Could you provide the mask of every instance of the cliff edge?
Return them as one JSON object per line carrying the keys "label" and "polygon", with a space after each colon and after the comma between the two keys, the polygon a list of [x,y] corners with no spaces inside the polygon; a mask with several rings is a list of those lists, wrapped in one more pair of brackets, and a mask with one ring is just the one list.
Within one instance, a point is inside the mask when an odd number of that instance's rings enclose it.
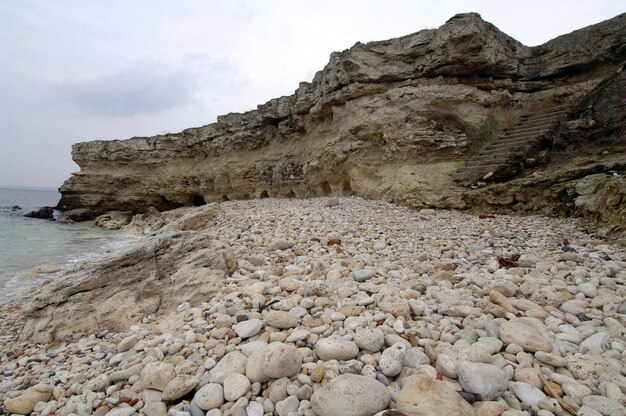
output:
{"label": "cliff edge", "polygon": [[306,197],[326,195],[355,195],[403,203],[414,207],[473,208],[477,194],[455,183],[452,176],[476,150],[526,113],[558,105],[576,109],[584,98],[617,70],[626,58],[626,14],[554,39],[538,47],[526,47],[474,13],[456,15],[439,28],[424,30],[397,39],[355,44],[351,49],[331,54],[329,63],[309,82],[302,82],[293,95],[270,100],[253,111],[220,116],[215,123],[173,134],[108,141],[98,140],[73,145],[72,158],[81,168],[59,188],[63,196],[57,207],[63,210],[89,208],[94,216],[110,210],[146,211],[150,206],[161,210],[225,200],[271,197]]}

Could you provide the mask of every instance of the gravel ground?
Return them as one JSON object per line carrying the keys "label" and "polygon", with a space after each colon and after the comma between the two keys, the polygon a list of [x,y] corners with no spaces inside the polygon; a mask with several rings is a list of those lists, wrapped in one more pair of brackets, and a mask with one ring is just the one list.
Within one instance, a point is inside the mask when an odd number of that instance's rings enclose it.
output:
{"label": "gravel ground", "polygon": [[0,413],[51,415],[239,415],[416,415],[443,414],[474,415],[625,415],[626,251],[618,246],[598,241],[577,229],[578,221],[537,217],[479,216],[454,211],[414,210],[379,201],[356,198],[320,198],[308,200],[272,199],[227,202],[205,231],[229,243],[236,255],[237,270],[225,279],[222,293],[200,304],[182,303],[171,316],[145,316],[141,323],[108,328],[76,341],[39,345],[15,341],[21,309],[15,304],[4,309],[0,325]]}

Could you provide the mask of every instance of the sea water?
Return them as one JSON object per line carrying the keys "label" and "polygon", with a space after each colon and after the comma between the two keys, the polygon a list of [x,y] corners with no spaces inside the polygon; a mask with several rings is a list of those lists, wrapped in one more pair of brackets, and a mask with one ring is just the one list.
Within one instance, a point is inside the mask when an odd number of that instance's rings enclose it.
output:
{"label": "sea water", "polygon": [[[90,223],[66,224],[48,220],[27,218],[23,215],[44,206],[55,206],[61,197],[57,190],[51,189],[0,188],[0,304],[24,295],[24,287],[39,283],[44,278],[54,278],[56,274],[35,278],[30,274],[24,272],[42,264],[54,264],[66,269],[78,261],[95,257],[101,254],[120,248],[133,238],[121,232],[105,230]],[[13,208],[18,205],[21,209]]]}

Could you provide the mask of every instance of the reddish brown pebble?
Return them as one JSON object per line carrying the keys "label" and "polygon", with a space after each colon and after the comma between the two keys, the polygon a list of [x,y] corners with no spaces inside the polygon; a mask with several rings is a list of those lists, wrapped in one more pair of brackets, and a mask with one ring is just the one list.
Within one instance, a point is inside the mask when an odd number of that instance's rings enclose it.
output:
{"label": "reddish brown pebble", "polygon": [[327,242],[327,243],[329,246],[334,245],[339,245],[341,244],[341,240],[339,239],[329,239]]}
{"label": "reddish brown pebble", "polygon": [[340,248],[342,247],[336,246],[336,253],[342,253],[343,251],[344,250]]}
{"label": "reddish brown pebble", "polygon": [[233,339],[233,338],[237,337],[237,335],[235,331],[233,330],[229,330],[227,333],[227,335],[229,339]]}
{"label": "reddish brown pebble", "polygon": [[325,376],[325,372],[326,372],[324,368],[320,366],[319,366],[314,369],[310,375],[311,380],[318,383],[322,381],[323,380]]}
{"label": "reddish brown pebble", "polygon": [[120,396],[119,401],[119,402],[124,403],[130,403],[133,399],[129,397],[125,396]]}

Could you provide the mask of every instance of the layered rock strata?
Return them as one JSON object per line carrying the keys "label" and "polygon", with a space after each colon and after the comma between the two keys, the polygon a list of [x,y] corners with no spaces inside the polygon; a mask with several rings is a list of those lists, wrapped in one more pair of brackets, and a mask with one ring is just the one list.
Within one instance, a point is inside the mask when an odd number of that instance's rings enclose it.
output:
{"label": "layered rock strata", "polygon": [[457,15],[436,30],[425,30],[392,40],[355,44],[350,50],[333,53],[327,66],[308,83],[303,81],[293,95],[274,99],[247,113],[222,115],[215,123],[174,134],[109,141],[94,141],[73,145],[73,158],[81,169],[63,184],[60,209],[91,208],[94,214],[116,209],[143,212],[152,206],[160,210],[229,199],[352,194],[422,206],[464,208],[463,190],[453,183],[451,174],[463,165],[473,147],[467,128],[479,125],[491,117],[501,126],[513,125],[518,116],[542,106],[578,102],[616,68],[626,57],[626,14],[562,36],[536,47],[526,47],[474,14]]}

